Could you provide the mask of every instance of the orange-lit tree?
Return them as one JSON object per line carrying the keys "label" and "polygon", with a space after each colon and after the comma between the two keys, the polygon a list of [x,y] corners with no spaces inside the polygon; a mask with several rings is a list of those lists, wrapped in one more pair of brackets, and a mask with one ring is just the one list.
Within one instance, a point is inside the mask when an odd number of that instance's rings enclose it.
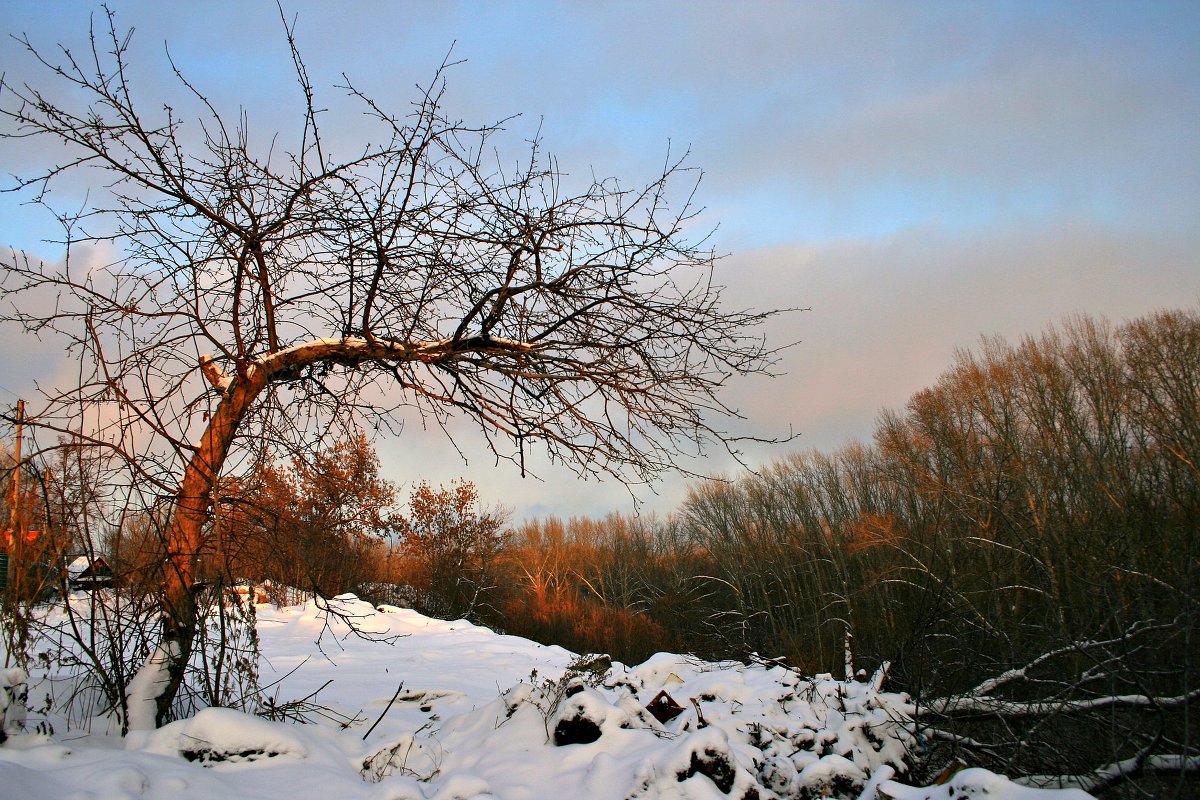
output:
{"label": "orange-lit tree", "polygon": [[267,461],[245,475],[221,481],[221,502],[207,570],[223,578],[270,579],[305,592],[327,597],[354,590],[379,579],[386,559],[386,541],[400,522],[395,510],[397,488],[379,475],[379,458],[364,435],[338,442],[308,458],[293,458],[287,468]]}
{"label": "orange-lit tree", "polygon": [[401,523],[401,549],[408,563],[407,578],[419,595],[419,600],[428,610],[454,617],[474,618],[498,587],[497,562],[508,538],[504,528],[507,514],[499,509],[480,509],[477,487],[469,481],[455,481],[448,487],[433,488],[426,482],[420,483],[410,495],[408,516]]}
{"label": "orange-lit tree", "polygon": [[[457,123],[442,110],[444,65],[407,111],[394,115],[351,86],[346,99],[364,114],[361,146],[326,141],[312,83],[287,30],[300,91],[299,125],[291,137],[252,137],[247,113],[226,114],[181,75],[178,96],[145,102],[134,91],[127,59],[131,40],[109,16],[82,54],[27,48],[46,70],[47,88],[6,83],[0,88],[0,142],[25,148],[32,140],[58,143],[62,160],[20,178],[17,187],[64,222],[65,259],[47,264],[17,252],[2,259],[7,322],[62,335],[81,364],[78,382],[47,394],[29,416],[38,426],[111,448],[126,456],[131,493],[169,512],[162,541],[170,564],[161,587],[162,643],[148,662],[158,725],[167,721],[193,647],[197,618],[197,564],[211,531],[214,491],[223,472],[260,451],[308,447],[317,435],[367,422],[377,430],[416,415],[443,427],[455,415],[474,422],[494,454],[523,470],[530,447],[576,471],[639,481],[676,466],[680,450],[733,445],[722,425],[733,412],[717,394],[732,375],[769,372],[774,356],[759,327],[770,314],[726,309],[713,276],[715,257],[695,232],[694,182],[678,160],[668,158],[660,175],[633,189],[615,179],[572,180],[534,143],[519,167],[490,158],[498,126]],[[54,208],[52,190],[69,177],[92,186],[83,208]],[[120,254],[109,264],[78,265],[81,244],[109,244]]]}

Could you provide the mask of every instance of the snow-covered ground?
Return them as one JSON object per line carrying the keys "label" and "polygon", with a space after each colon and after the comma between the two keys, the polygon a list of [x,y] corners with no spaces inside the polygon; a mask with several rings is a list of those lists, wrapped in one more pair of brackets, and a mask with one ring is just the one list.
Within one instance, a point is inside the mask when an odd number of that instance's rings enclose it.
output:
{"label": "snow-covered ground", "polygon": [[[0,749],[0,798],[10,800],[118,800],[122,798],[228,800],[233,798],[419,800],[606,798],[618,800],[845,797],[866,800],[984,797],[994,800],[1079,800],[1090,796],[1078,791],[1051,792],[1024,788],[982,770],[963,770],[941,785],[918,789],[903,784],[904,754],[911,745],[905,696],[880,690],[873,683],[804,677],[777,666],[708,663],[663,653],[634,668],[592,659],[457,621],[432,620],[411,610],[373,607],[348,596],[337,603],[371,637],[359,637],[315,604],[285,608],[259,605],[260,682],[278,703],[308,697],[310,724],[275,722],[229,709],[211,708],[160,729],[117,736],[99,719],[87,731],[68,728],[64,717],[33,712]],[[37,671],[28,684],[32,707],[57,687]],[[656,701],[683,709],[664,723],[646,708]]]}

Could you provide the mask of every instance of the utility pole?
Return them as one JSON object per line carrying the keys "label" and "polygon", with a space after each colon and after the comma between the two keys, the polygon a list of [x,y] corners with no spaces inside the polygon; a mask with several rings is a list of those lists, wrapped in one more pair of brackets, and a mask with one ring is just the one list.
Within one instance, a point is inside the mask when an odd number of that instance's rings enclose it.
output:
{"label": "utility pole", "polygon": [[18,555],[24,536],[20,528],[20,484],[24,414],[24,399],[18,399],[16,410],[15,441],[13,474],[11,480],[10,517],[6,581],[9,591],[15,591],[15,584]]}

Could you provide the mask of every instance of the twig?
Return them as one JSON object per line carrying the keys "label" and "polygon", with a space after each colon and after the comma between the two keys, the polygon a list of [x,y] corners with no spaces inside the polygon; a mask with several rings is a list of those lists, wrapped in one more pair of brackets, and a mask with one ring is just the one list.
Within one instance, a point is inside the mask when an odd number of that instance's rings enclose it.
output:
{"label": "twig", "polygon": [[371,727],[367,731],[362,738],[364,742],[386,715],[400,694],[404,686],[403,681],[401,681],[395,693],[379,717]]}

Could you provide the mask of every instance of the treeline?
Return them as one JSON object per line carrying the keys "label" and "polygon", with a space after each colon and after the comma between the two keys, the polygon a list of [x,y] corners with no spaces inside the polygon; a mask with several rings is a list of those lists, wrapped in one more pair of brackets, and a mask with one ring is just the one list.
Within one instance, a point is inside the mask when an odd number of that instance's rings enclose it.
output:
{"label": "treeline", "polygon": [[[536,601],[520,607],[594,604],[643,616],[661,629],[659,642],[645,641],[650,629],[639,632],[640,649],[660,643],[722,657],[783,653],[810,670],[841,670],[848,632],[862,658],[894,661],[893,678],[952,691],[971,683],[982,659],[1009,665],[1042,653],[1047,642],[1123,631],[1139,621],[1195,621],[1200,539],[1200,320],[1194,312],[1166,312],[1116,328],[1084,317],[1015,345],[993,338],[976,352],[962,352],[936,385],[915,395],[903,412],[882,413],[871,445],[854,444],[831,453],[798,453],[735,480],[697,485],[677,513],[663,520],[620,517],[530,522],[515,531],[513,571],[505,586]],[[506,624],[524,629],[529,623],[509,614]]]}
{"label": "treeline", "polygon": [[[712,566],[731,588],[729,612],[746,612],[747,646],[777,647],[828,668],[838,659],[843,629],[853,632],[858,651],[896,660],[897,671],[915,685],[933,682],[953,690],[974,679],[980,658],[1015,664],[1044,651],[1047,642],[1118,633],[1138,621],[1170,621],[1195,611],[1200,520],[1200,322],[1194,314],[1163,314],[1116,329],[1084,318],[1015,346],[991,339],[976,353],[962,352],[936,385],[913,396],[904,412],[884,412],[877,425],[873,445],[792,456],[733,484],[709,484],[694,491],[680,514],[687,539],[712,556]],[[967,659],[945,659],[948,650],[971,655],[966,675],[932,672]]]}
{"label": "treeline", "polygon": [[656,649],[685,650],[716,659],[783,655],[806,672],[872,669],[890,661],[890,684],[932,704],[931,746],[1011,774],[1100,774],[1106,764],[1109,783],[1154,771],[1157,797],[1184,790],[1200,767],[1200,714],[1200,448],[1200,313],[1174,310],[1116,327],[1084,316],[1014,345],[998,338],[959,354],[935,386],[915,394],[904,410],[881,413],[871,444],[852,444],[830,453],[796,453],[750,475],[695,486],[678,512],[665,519],[547,520],[519,527],[499,625],[527,636],[637,661]]}

